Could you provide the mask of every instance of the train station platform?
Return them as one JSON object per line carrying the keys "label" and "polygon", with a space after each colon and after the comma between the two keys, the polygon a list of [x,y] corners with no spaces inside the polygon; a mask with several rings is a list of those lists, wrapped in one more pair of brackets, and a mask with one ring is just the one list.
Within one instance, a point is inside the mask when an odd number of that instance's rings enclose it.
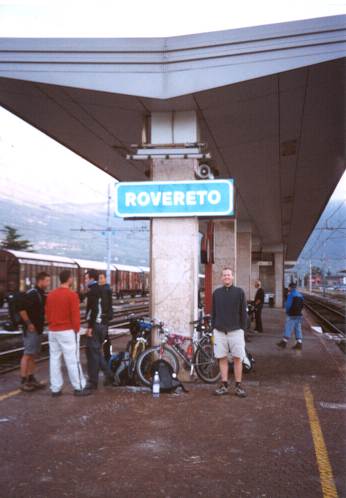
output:
{"label": "train station platform", "polygon": [[[256,358],[256,370],[245,377],[244,384],[249,394],[245,400],[232,395],[217,397],[213,395],[214,386],[198,383],[187,384],[188,394],[162,396],[154,400],[149,393],[131,388],[101,388],[94,394],[84,398],[75,398],[67,382],[63,397],[51,398],[48,389],[32,393],[18,392],[17,374],[11,373],[3,376],[0,394],[0,420],[1,450],[0,495],[7,498],[117,497],[214,498],[317,498],[346,497],[345,469],[346,465],[346,426],[345,357],[333,342],[312,331],[308,322],[304,320],[304,351],[280,350],[275,344],[281,337],[285,316],[283,310],[266,308],[263,313],[265,332],[254,335],[247,347]],[[38,377],[47,379],[47,364],[40,364]]]}

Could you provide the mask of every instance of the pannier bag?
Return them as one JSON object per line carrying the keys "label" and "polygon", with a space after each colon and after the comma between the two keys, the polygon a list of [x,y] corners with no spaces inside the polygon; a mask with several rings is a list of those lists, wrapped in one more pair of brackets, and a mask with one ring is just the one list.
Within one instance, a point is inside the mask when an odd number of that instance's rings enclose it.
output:
{"label": "pannier bag", "polygon": [[109,361],[109,366],[114,375],[113,380],[113,385],[118,386],[122,386],[130,384],[131,376],[131,360],[129,352],[125,351],[125,352],[116,353],[112,355]]}

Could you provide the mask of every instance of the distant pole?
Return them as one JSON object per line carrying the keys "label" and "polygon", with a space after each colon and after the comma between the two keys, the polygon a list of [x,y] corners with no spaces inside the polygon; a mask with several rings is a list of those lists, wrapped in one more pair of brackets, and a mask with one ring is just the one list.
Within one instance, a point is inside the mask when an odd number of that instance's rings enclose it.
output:
{"label": "distant pole", "polygon": [[324,237],[323,244],[323,249],[322,272],[322,281],[323,295],[325,298],[326,294],[326,268],[325,270],[326,262],[326,241]]}
{"label": "distant pole", "polygon": [[312,293],[312,263],[310,258],[309,265],[309,293]]}
{"label": "distant pole", "polygon": [[107,202],[107,272],[106,276],[107,280],[107,283],[111,285],[111,267],[110,269],[111,263],[111,240],[112,230],[110,224],[110,207],[111,199],[110,188],[110,184],[108,185]]}

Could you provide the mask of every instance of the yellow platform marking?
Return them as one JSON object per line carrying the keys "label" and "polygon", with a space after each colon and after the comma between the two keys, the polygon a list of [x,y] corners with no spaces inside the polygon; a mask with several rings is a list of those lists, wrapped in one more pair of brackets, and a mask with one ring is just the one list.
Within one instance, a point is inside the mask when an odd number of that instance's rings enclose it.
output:
{"label": "yellow platform marking", "polygon": [[0,395],[0,401],[2,401],[6,399],[14,396],[22,392],[20,389],[16,389],[16,390],[5,393],[7,394]]}
{"label": "yellow platform marking", "polygon": [[317,412],[314,405],[314,399],[310,387],[306,385],[304,388],[304,394],[310,425],[313,440],[314,444],[316,457],[318,465],[322,490],[324,498],[338,498],[338,496],[335,484],[332,470],[327,450]]}

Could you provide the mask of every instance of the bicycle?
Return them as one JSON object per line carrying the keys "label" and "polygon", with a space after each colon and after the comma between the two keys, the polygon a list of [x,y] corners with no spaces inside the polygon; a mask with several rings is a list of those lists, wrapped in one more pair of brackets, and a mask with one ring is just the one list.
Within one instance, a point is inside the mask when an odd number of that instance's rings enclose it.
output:
{"label": "bicycle", "polygon": [[140,355],[147,347],[151,345],[150,337],[153,324],[153,320],[146,320],[142,317],[138,318],[131,314],[130,317],[130,324],[129,328],[131,335],[131,339],[128,343],[126,349],[130,355],[130,360],[129,375],[131,379],[134,379],[136,370],[136,366],[137,360]]}
{"label": "bicycle", "polygon": [[[218,381],[220,377],[218,363],[214,356],[213,349],[213,336],[210,328],[201,322],[201,319],[191,323],[195,326],[195,331],[192,339],[175,333],[169,333],[161,321],[157,326],[159,330],[160,345],[149,348],[139,355],[136,365],[136,372],[138,377],[143,384],[147,386],[151,385],[152,369],[152,365],[156,360],[161,359],[168,361],[177,375],[179,371],[179,359],[181,359],[184,367],[190,370],[191,377],[195,371],[200,379],[207,383],[214,383]],[[186,341],[192,342],[191,346],[186,351],[183,346]]]}
{"label": "bicycle", "polygon": [[136,363],[139,356],[151,343],[150,340],[150,336],[153,324],[151,320],[142,317],[138,318],[133,314],[129,316],[129,329],[131,334],[131,338],[127,344],[125,352],[113,354],[110,358],[109,363],[109,367],[115,374],[120,366],[121,362],[126,362],[126,369],[127,382],[134,384],[136,383]]}

